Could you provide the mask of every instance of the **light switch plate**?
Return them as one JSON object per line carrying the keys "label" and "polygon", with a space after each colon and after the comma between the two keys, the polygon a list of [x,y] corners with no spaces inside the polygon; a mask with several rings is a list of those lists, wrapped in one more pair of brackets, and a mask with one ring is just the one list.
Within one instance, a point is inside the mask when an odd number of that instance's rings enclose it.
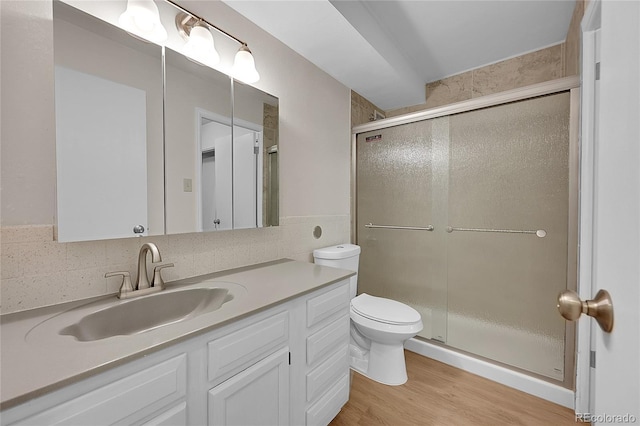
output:
{"label": "light switch plate", "polygon": [[183,181],[183,191],[186,192],[192,192],[192,179],[186,178],[184,178]]}

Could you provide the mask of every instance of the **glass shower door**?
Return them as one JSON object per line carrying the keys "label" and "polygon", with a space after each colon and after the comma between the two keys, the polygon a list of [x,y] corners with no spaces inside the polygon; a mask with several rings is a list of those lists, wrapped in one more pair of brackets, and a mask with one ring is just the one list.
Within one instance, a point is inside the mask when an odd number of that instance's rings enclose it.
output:
{"label": "glass shower door", "polygon": [[[424,329],[418,336],[443,342],[454,348],[560,381],[565,379],[565,321],[556,313],[555,301],[558,293],[568,287],[569,268],[575,268],[575,260],[569,256],[569,152],[570,94],[565,92],[358,134],[356,141],[357,242],[362,248],[358,291],[402,301],[422,314]],[[398,227],[425,227],[434,225],[434,231],[393,228]]]}
{"label": "glass shower door", "polygon": [[558,293],[567,288],[567,269],[569,198],[569,93],[565,92],[450,116],[450,157],[448,215],[448,226],[453,228],[448,240],[448,345],[466,351],[555,379],[563,380],[565,324],[556,312],[555,301]]}
{"label": "glass shower door", "polygon": [[446,339],[446,276],[446,267],[443,263],[446,253],[439,249],[435,232],[421,229],[403,229],[398,227],[425,228],[433,224],[432,204],[435,198],[442,197],[441,192],[433,190],[433,151],[439,148],[433,142],[433,129],[432,120],[360,134],[357,137],[357,240],[362,249],[357,292],[394,299],[410,305],[420,312],[425,327],[419,335],[428,338]]}

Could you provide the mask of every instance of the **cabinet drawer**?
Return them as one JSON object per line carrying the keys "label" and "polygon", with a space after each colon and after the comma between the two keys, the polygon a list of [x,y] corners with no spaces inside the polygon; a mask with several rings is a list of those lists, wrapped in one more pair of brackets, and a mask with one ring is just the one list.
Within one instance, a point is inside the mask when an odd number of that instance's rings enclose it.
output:
{"label": "cabinet drawer", "polygon": [[208,379],[212,381],[221,378],[226,378],[245,368],[268,355],[279,347],[288,342],[289,330],[288,312],[282,312],[266,319],[259,321],[208,343]]}
{"label": "cabinet drawer", "polygon": [[312,298],[307,301],[307,327],[311,327],[343,309],[348,309],[350,299],[349,298],[349,284],[343,285],[318,296]]}
{"label": "cabinet drawer", "polygon": [[348,354],[349,346],[343,345],[340,349],[331,355],[317,367],[307,374],[306,387],[307,401],[310,402],[315,399],[334,383],[343,375],[349,372]]}
{"label": "cabinet drawer", "polygon": [[307,364],[310,366],[340,345],[348,345],[350,334],[350,320],[349,315],[344,315],[337,320],[324,327],[312,335],[307,338],[306,347],[307,345]]}
{"label": "cabinet drawer", "polygon": [[328,425],[331,421],[340,411],[349,398],[349,373],[347,372],[343,377],[339,379],[337,383],[333,386],[314,404],[306,411],[306,425],[311,426],[320,425],[324,426]]}
{"label": "cabinet drawer", "polygon": [[132,423],[186,394],[186,355],[182,354],[178,356],[92,391],[21,421],[15,424],[44,424],[49,425],[66,424],[89,425],[108,425],[118,423]]}

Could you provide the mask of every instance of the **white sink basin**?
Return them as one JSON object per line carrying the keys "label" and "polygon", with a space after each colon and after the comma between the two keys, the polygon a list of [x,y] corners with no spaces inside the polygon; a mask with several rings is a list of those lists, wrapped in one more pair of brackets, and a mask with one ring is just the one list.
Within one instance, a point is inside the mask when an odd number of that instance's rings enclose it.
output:
{"label": "white sink basin", "polygon": [[26,336],[27,340],[54,334],[73,337],[82,342],[99,340],[116,336],[126,336],[149,331],[161,327],[188,320],[219,309],[246,291],[243,286],[233,283],[209,281],[178,288],[165,290],[161,292],[126,300],[122,300],[112,297],[76,307],[46,320],[35,327]]}

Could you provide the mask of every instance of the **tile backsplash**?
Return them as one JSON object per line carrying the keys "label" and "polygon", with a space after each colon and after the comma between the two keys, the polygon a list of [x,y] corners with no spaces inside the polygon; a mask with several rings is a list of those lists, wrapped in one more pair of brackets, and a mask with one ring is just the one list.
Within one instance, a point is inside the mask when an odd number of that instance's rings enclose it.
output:
{"label": "tile backsplash", "polygon": [[[80,299],[117,292],[121,281],[120,277],[104,278],[105,272],[118,271],[129,271],[133,281],[136,277],[138,250],[144,242],[153,242],[158,246],[164,263],[174,263],[175,267],[162,270],[166,282],[189,277],[284,258],[312,262],[312,251],[317,248],[350,241],[350,215],[327,216],[308,216],[280,217],[281,226],[266,228],[109,240],[68,243],[55,242],[53,225],[4,227],[0,232],[1,258],[0,313],[10,313]],[[312,235],[315,226],[322,226],[322,236],[317,239]]]}

